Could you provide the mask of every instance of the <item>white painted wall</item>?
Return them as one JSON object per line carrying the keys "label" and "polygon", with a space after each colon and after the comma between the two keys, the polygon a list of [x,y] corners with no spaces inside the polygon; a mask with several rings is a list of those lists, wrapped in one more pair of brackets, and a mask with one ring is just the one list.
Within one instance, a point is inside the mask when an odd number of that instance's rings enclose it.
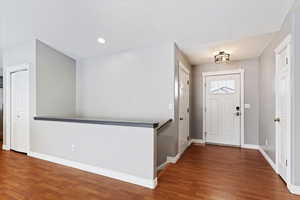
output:
{"label": "white painted wall", "polygon": [[32,123],[31,140],[31,152],[51,156],[69,161],[73,161],[97,168],[104,169],[105,173],[112,171],[112,174],[121,173],[128,177],[132,176],[138,181],[143,180],[151,185],[156,177],[156,134],[153,128],[148,128],[119,126],[101,125],[76,123],[43,121],[35,121]]}
{"label": "white painted wall", "polygon": [[90,59],[86,59],[79,62],[77,68],[77,107],[78,115],[92,117],[102,117],[116,119],[138,119],[165,120],[171,118],[175,120],[166,128],[158,134],[158,164],[165,162],[167,155],[176,155],[177,151],[178,123],[174,114],[177,110],[177,106],[174,100],[175,96],[175,78],[176,74],[175,55],[179,55],[175,50],[173,42],[160,45],[131,50],[107,56],[103,56]]}
{"label": "white painted wall", "polygon": [[174,107],[169,108],[169,104],[173,104],[174,94],[174,54],[173,44],[170,43],[165,45],[145,48],[127,51],[104,57],[99,57],[80,61],[77,66],[78,102],[77,112],[81,116],[131,119],[166,119],[173,118],[174,112]]}
{"label": "white painted wall", "polygon": [[[57,122],[36,121],[32,119],[36,114],[36,104],[40,99],[41,94],[38,94],[37,89],[50,90],[55,87],[50,80],[41,88],[37,87],[39,76],[45,76],[47,71],[52,76],[59,76],[60,70],[55,70],[47,69],[52,67],[58,60],[62,59],[58,52],[53,52],[53,50],[43,44],[38,44],[34,41],[11,49],[5,50],[4,57],[4,66],[7,67],[26,63],[30,65],[30,137],[30,152],[34,155],[43,155],[40,157],[51,158],[55,161],[59,161],[63,160],[68,163],[75,163],[81,166],[88,166],[89,169],[95,169],[105,175],[131,182],[135,182],[142,185],[151,187],[155,183],[156,173],[156,131],[151,128],[125,127]],[[43,52],[42,61],[36,62],[37,56],[41,56]],[[66,66],[70,67],[69,62],[66,60]],[[72,145],[76,147],[72,152]],[[50,57],[57,60],[53,62]],[[44,70],[40,73],[40,67]],[[43,63],[38,66],[37,63]],[[61,61],[57,64],[61,65]],[[42,45],[42,48],[37,46]]]}
{"label": "white painted wall", "polygon": [[250,59],[248,60],[244,60],[237,62],[233,62],[230,64],[222,65],[224,64],[205,64],[193,67],[192,80],[192,131],[191,136],[195,139],[203,139],[202,131],[203,123],[202,124],[203,116],[203,83],[202,72],[220,71],[225,70],[237,69],[241,68],[245,70],[245,104],[251,104],[251,109],[245,109],[245,144],[258,144],[258,136],[259,132],[258,128],[259,118],[259,90],[258,81],[259,59]]}
{"label": "white painted wall", "polygon": [[39,115],[74,116],[76,113],[76,61],[73,59],[59,52],[45,44],[40,41],[36,41],[36,66],[38,66],[36,69],[36,76],[37,80],[36,87],[36,99],[37,97],[36,114]]}

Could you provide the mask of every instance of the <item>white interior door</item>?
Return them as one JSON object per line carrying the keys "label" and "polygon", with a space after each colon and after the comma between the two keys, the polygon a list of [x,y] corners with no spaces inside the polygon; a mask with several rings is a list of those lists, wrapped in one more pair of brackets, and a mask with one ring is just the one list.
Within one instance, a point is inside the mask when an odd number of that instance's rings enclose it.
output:
{"label": "white interior door", "polygon": [[28,144],[28,140],[29,112],[29,86],[28,71],[20,71],[11,73],[11,149],[20,152],[27,153]]}
{"label": "white interior door", "polygon": [[179,88],[180,86],[179,95],[179,152],[181,153],[187,148],[189,140],[189,75],[188,71],[181,67],[180,66],[179,75]]}
{"label": "white interior door", "polygon": [[287,48],[278,54],[277,78],[276,106],[276,114],[277,116],[274,121],[277,122],[276,125],[278,144],[278,170],[281,177],[287,182],[287,163],[288,165],[287,149],[288,135],[290,131],[290,94],[289,90],[290,86],[290,81],[288,59],[288,50]]}
{"label": "white interior door", "polygon": [[220,75],[206,76],[206,82],[205,89],[206,93],[205,98],[205,126],[206,142],[209,143],[239,146],[241,145],[241,79],[240,74],[231,74],[227,75]]}

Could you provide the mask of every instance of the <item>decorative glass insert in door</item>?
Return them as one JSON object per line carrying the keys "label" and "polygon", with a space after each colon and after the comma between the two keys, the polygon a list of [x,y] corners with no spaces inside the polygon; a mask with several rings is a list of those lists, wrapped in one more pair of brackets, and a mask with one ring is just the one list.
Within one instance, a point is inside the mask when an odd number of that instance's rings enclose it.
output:
{"label": "decorative glass insert in door", "polygon": [[235,93],[235,80],[218,80],[214,81],[211,81],[210,84],[210,92],[213,94],[230,94]]}

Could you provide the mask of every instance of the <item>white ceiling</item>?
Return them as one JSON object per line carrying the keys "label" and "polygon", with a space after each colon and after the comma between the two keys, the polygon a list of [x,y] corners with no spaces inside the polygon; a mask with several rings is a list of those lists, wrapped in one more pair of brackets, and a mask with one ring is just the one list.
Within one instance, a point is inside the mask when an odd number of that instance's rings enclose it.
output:
{"label": "white ceiling", "polygon": [[269,34],[265,34],[257,36],[244,38],[238,40],[230,41],[217,42],[205,44],[191,44],[183,42],[180,47],[184,52],[187,56],[191,64],[198,65],[208,63],[214,63],[214,55],[220,51],[224,51],[231,54],[231,61],[235,61],[259,57],[263,51],[272,39],[275,33],[271,33]]}
{"label": "white ceiling", "polygon": [[[1,5],[3,18],[3,48],[7,48],[31,39],[37,38],[62,51],[76,58],[85,58],[102,54],[109,54],[141,46],[154,44],[166,41],[176,41],[187,53],[194,62],[198,62],[196,56],[199,49],[195,48],[195,44],[204,44],[222,41],[230,41],[246,37],[278,31],[294,0],[229,0],[223,1],[215,0],[122,0],[22,0],[3,0],[5,5]],[[104,45],[97,44],[98,36],[104,37],[108,43]]]}

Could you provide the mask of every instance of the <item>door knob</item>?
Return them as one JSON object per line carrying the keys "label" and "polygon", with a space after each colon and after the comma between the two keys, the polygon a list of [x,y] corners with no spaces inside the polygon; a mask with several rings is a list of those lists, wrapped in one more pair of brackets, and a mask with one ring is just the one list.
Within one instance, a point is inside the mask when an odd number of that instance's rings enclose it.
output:
{"label": "door knob", "polygon": [[280,122],[280,118],[276,118],[275,117],[274,122]]}
{"label": "door knob", "polygon": [[180,116],[180,120],[183,120],[182,116],[181,118]]}

